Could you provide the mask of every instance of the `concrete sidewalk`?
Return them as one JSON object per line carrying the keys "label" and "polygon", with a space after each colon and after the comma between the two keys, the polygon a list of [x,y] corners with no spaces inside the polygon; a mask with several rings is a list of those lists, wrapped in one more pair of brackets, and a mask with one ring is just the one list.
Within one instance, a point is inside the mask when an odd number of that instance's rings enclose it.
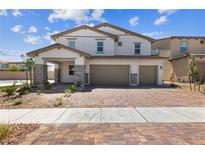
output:
{"label": "concrete sidewalk", "polygon": [[141,107],[137,108],[63,108],[41,109],[0,109],[0,123],[40,123],[44,124],[63,123],[139,123],[156,122],[166,123],[189,122],[205,122],[205,107]]}

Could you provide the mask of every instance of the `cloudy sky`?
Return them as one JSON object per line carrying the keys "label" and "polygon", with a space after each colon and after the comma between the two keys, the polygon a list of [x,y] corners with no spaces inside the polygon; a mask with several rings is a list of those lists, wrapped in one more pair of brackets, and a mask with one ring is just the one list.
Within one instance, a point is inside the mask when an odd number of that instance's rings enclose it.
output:
{"label": "cloudy sky", "polygon": [[108,22],[139,33],[155,38],[159,38],[166,37],[174,35],[190,35],[205,36],[205,10],[0,10],[0,60],[15,61],[21,60],[21,54],[24,54],[29,51],[54,43],[49,36],[56,33],[84,24],[92,26],[104,22]]}

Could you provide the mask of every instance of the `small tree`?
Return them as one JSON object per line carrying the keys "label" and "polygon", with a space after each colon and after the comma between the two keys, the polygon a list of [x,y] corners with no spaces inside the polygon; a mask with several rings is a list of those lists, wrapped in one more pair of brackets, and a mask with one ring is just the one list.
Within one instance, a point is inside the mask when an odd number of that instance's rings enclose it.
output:
{"label": "small tree", "polygon": [[16,65],[12,65],[7,69],[10,71],[19,71],[19,67]]}
{"label": "small tree", "polygon": [[34,62],[33,58],[27,58],[23,63],[24,66],[26,70],[26,74],[27,82],[28,84],[28,71],[29,73],[30,78],[29,76],[30,79],[30,85],[32,88],[33,82],[32,72],[34,67]]}
{"label": "small tree", "polygon": [[188,74],[189,78],[190,88],[192,90],[191,84],[193,81],[194,85],[194,92],[196,89],[195,85],[196,79],[196,77],[199,73],[199,71],[196,64],[194,56],[191,56],[191,62],[188,68]]}

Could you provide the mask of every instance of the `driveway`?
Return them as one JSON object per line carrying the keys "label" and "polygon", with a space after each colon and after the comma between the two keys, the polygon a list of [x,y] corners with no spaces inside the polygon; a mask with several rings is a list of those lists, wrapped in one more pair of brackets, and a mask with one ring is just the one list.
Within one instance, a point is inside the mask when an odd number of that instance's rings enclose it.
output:
{"label": "driveway", "polygon": [[167,88],[147,87],[143,87],[139,88],[133,87],[95,87],[89,86],[85,88],[85,92],[81,92],[75,93],[70,97],[68,102],[67,102],[62,106],[67,107],[78,107],[89,108],[122,107],[196,107],[205,106],[205,95],[196,92],[192,92],[188,90],[184,90],[175,88]]}

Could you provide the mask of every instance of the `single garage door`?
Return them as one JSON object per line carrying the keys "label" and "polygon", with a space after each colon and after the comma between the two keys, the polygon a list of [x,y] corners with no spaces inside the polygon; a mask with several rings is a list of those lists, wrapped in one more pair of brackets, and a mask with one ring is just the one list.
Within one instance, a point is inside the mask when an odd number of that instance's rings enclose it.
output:
{"label": "single garage door", "polygon": [[139,84],[142,85],[156,85],[157,81],[157,66],[139,66]]}
{"label": "single garage door", "polygon": [[94,85],[128,85],[129,83],[129,66],[127,65],[90,65],[90,83]]}

